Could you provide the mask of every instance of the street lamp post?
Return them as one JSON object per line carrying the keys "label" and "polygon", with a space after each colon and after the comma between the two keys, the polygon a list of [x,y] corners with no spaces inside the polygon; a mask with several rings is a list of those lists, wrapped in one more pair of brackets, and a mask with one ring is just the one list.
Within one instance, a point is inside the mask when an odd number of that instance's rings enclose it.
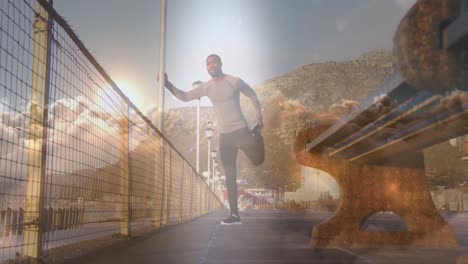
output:
{"label": "street lamp post", "polygon": [[167,21],[166,17],[167,9],[167,0],[161,0],[160,3],[161,7],[160,8],[161,12],[160,19],[160,34],[159,67],[159,76],[161,76],[160,80],[158,84],[158,93],[157,116],[157,127],[160,132],[164,134],[164,100],[165,82],[164,73],[165,75],[166,53],[166,32],[167,26],[166,28]]}
{"label": "street lamp post", "polygon": [[288,189],[287,190],[288,186],[288,185],[283,186],[286,188],[284,188],[283,197],[283,203],[285,200],[285,193],[286,193]]}
{"label": "street lamp post", "polygon": [[215,185],[215,192],[219,191],[220,187],[219,189],[220,177],[220,172],[217,168],[216,170],[216,171],[215,175],[216,177],[215,180],[216,178]]}
{"label": "street lamp post", "polygon": [[[200,99],[198,99],[197,102],[197,123],[196,144],[196,169],[197,173],[200,173]],[[192,84],[192,88],[194,89],[198,87],[202,82],[201,81],[197,81]]]}
{"label": "street lamp post", "polygon": [[211,173],[211,165],[210,163],[211,159],[210,155],[211,149],[211,138],[212,138],[214,134],[214,130],[212,127],[212,122],[210,121],[207,122],[207,127],[205,130],[205,135],[208,140],[208,156],[207,160],[208,164],[207,163],[208,180],[210,179]]}
{"label": "street lamp post", "polygon": [[211,186],[213,189],[214,191],[214,180],[215,180],[214,178],[216,174],[215,173],[218,165],[216,159],[216,151],[212,151],[211,153],[212,161],[212,172],[211,181],[212,185]]}
{"label": "street lamp post", "polygon": [[279,186],[278,200],[282,202],[282,195],[281,197],[282,192],[282,188],[280,187]]}

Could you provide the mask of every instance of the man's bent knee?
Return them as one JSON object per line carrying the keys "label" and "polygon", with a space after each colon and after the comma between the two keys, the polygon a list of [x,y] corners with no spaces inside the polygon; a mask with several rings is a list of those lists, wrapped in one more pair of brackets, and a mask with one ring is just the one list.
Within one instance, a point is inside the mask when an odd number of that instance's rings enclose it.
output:
{"label": "man's bent knee", "polygon": [[253,157],[250,159],[253,165],[257,166],[261,165],[264,161],[265,160],[265,156],[263,152],[262,155],[260,155]]}

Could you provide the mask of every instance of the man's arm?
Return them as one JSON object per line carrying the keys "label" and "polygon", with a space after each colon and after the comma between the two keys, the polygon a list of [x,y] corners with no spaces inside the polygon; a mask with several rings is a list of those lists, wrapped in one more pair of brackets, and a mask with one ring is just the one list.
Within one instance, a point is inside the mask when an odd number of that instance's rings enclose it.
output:
{"label": "man's arm", "polygon": [[184,102],[186,102],[194,99],[198,99],[203,96],[205,96],[204,87],[203,85],[199,85],[198,87],[187,92],[185,92],[175,87],[169,80],[167,74],[165,74],[166,82],[165,80],[165,85],[168,90],[176,97],[180,100]]}
{"label": "man's arm", "polygon": [[254,90],[246,83],[242,80],[240,80],[240,91],[245,95],[250,98],[251,101],[255,108],[257,121],[260,128],[263,128],[263,119],[261,107],[257,96]]}

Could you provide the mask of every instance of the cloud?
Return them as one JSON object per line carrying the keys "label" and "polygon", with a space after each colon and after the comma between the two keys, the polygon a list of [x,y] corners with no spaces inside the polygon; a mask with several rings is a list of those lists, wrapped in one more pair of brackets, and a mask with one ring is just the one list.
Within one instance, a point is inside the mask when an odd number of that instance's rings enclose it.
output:
{"label": "cloud", "polygon": [[[93,104],[83,96],[79,96],[75,98],[66,98],[58,100],[49,107],[48,138],[48,150],[51,155],[54,173],[72,173],[73,171],[94,168],[100,168],[111,164],[115,164],[120,158],[120,150],[122,134],[120,121],[124,113],[112,112],[105,112],[104,108],[99,104]],[[138,139],[137,144],[143,139]]]}
{"label": "cloud", "polygon": [[1,134],[0,143],[0,158],[5,158],[16,149],[18,145],[22,145],[22,143],[20,143],[19,137],[15,128],[7,124],[3,123],[0,122],[0,136]]}
{"label": "cloud", "polygon": [[76,98],[68,98],[60,99],[53,103],[49,107],[49,123],[53,124],[55,118],[61,119],[63,121],[72,122],[84,111],[90,107],[90,103],[86,99],[84,96],[79,96]]}
{"label": "cloud", "polygon": [[4,112],[2,115],[2,122],[0,122],[0,185],[5,193],[18,193],[18,188],[21,188],[21,180],[26,179],[27,166],[26,163],[28,159],[26,150],[25,149],[24,140],[20,138],[17,127],[16,128],[4,123],[6,116],[11,117],[16,115],[12,113],[7,116]]}
{"label": "cloud", "polygon": [[20,146],[16,145],[7,153],[3,151],[3,147],[0,156],[0,185],[5,185],[4,190],[7,194],[11,189],[11,192],[20,193],[17,189],[21,184],[22,181],[18,180],[25,180],[27,176],[27,163],[26,165],[28,159],[27,150],[24,145]]}
{"label": "cloud", "polygon": [[21,127],[25,125],[25,122],[24,115],[20,113],[8,112],[0,112],[0,122],[8,125],[12,127]]}
{"label": "cloud", "polygon": [[49,129],[49,150],[55,160],[54,165],[54,170],[63,173],[72,173],[73,171],[94,168],[100,168],[118,162],[120,155],[121,135],[120,126],[115,126],[100,117],[108,117],[108,115],[97,115],[93,111],[87,110],[81,113],[72,123],[64,122],[56,122],[53,128]]}
{"label": "cloud", "polygon": [[[109,113],[95,110],[100,106],[90,106],[85,97],[61,99],[55,102],[49,107],[50,113],[47,132],[48,138],[47,144],[48,158],[47,163],[52,174],[61,173],[70,173],[79,170],[105,167],[118,162],[121,155],[122,134],[120,122],[123,113]],[[6,184],[5,175],[11,175],[25,179],[26,173],[28,149],[35,147],[39,148],[43,143],[39,140],[31,140],[28,135],[34,130],[38,135],[42,134],[42,127],[37,125],[29,128],[29,123],[24,120],[30,115],[26,113],[0,112],[0,156],[1,170],[0,179]],[[146,133],[139,133],[132,133],[132,148],[136,147],[146,137]],[[141,120],[131,116],[130,120],[136,120],[141,124]],[[26,164],[15,164],[18,159]]]}

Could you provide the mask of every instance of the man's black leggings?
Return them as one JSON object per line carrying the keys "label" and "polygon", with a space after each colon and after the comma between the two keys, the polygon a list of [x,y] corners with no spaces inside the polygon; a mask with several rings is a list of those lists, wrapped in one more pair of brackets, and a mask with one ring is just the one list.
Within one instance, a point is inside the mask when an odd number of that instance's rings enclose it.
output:
{"label": "man's black leggings", "polygon": [[228,193],[228,197],[231,213],[232,214],[238,215],[237,194],[236,169],[237,154],[239,149],[243,151],[252,163],[257,166],[263,163],[265,155],[264,144],[263,137],[259,134],[254,134],[246,127],[229,133],[220,133],[220,157],[226,176],[226,185]]}

